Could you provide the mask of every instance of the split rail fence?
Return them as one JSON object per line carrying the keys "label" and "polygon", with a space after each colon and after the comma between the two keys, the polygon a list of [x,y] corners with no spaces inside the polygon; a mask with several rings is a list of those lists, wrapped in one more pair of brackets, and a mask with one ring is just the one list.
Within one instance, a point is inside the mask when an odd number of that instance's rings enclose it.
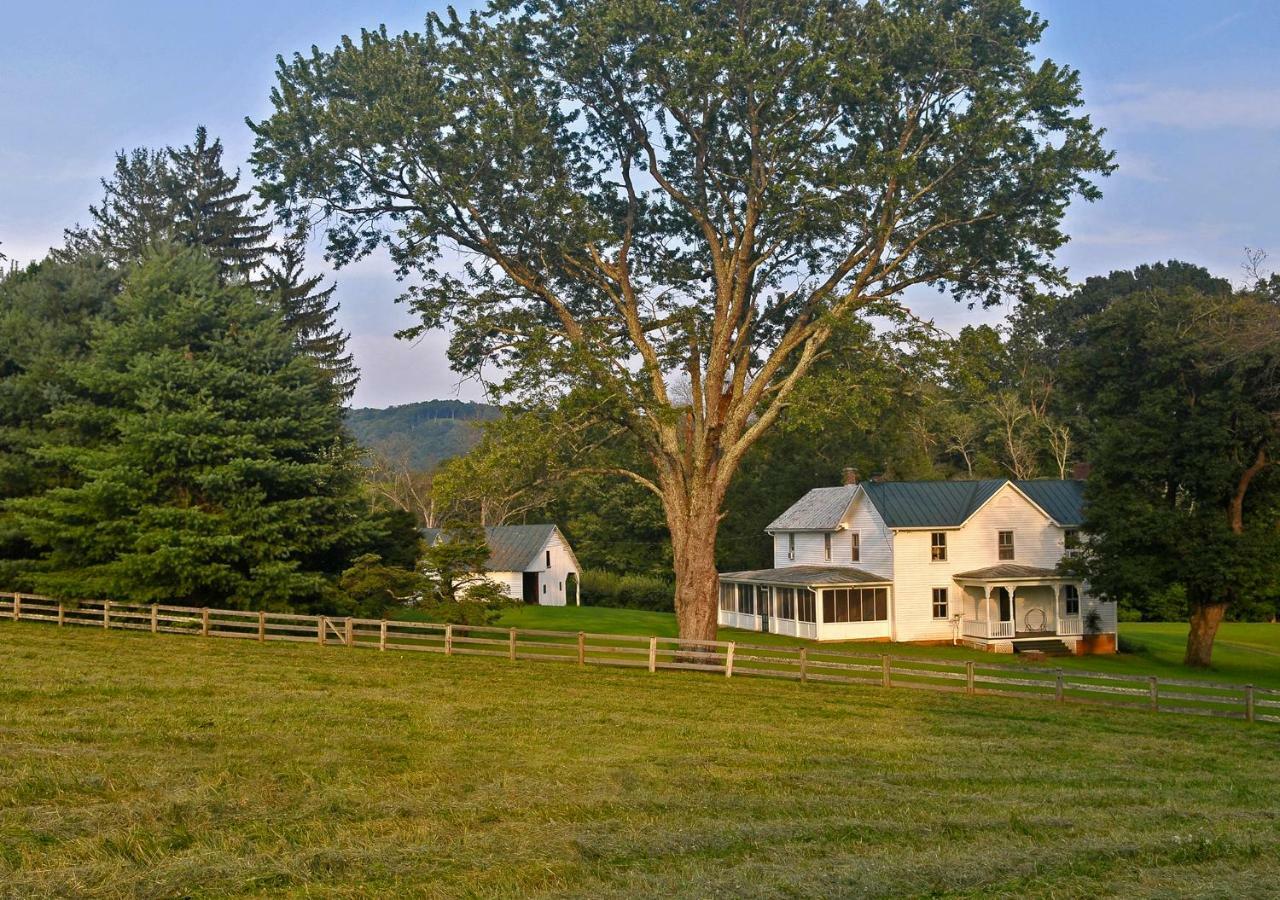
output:
{"label": "split rail fence", "polygon": [[17,593],[0,596],[0,619],[250,640],[302,642],[359,649],[411,651],[612,666],[657,670],[691,670],[734,676],[768,677],[803,682],[853,684],[1023,698],[1063,703],[1087,703],[1147,710],[1280,723],[1280,690],[1245,685],[986,662],[928,659],[820,646],[775,646],[732,641],[696,641],[677,638],[424,623],[417,622],[96,601],[65,603],[45,597]]}

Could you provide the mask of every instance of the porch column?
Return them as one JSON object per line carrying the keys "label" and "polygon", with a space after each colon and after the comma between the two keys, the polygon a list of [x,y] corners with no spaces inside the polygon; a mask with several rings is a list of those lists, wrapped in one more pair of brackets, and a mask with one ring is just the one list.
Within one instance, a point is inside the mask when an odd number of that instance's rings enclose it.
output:
{"label": "porch column", "polygon": [[984,601],[986,616],[986,635],[989,639],[992,635],[991,593],[991,586],[988,584],[983,586],[984,594]]}
{"label": "porch column", "polygon": [[1018,627],[1016,625],[1016,609],[1014,592],[1015,588],[1008,586],[1003,586],[1009,600],[1011,621],[1010,622],[1014,636]]}

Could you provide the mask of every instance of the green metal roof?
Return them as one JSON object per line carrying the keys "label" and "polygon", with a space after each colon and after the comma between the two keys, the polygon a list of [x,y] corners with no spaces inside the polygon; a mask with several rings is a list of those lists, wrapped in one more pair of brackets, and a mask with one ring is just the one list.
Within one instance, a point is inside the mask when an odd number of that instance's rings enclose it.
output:
{"label": "green metal roof", "polygon": [[1013,483],[1060,525],[1066,527],[1077,527],[1083,524],[1084,482],[1077,480],[1035,479],[1033,480],[1018,480]]}

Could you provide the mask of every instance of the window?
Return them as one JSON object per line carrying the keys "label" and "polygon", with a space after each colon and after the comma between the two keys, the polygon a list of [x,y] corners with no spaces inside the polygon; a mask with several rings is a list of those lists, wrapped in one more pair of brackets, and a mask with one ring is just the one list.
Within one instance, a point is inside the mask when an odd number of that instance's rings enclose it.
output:
{"label": "window", "polygon": [[544,583],[542,586],[542,593],[545,595],[547,592],[547,584]]}
{"label": "window", "polygon": [[551,567],[551,551],[547,550],[545,553],[546,567],[549,568]]}
{"label": "window", "polygon": [[1080,547],[1080,538],[1078,529],[1064,529],[1064,546],[1067,556],[1074,556],[1078,555]]}
{"label": "window", "polygon": [[816,599],[815,594],[812,590],[806,589],[799,589],[798,593],[797,612],[797,621],[801,622],[812,623],[816,623]]}
{"label": "window", "polygon": [[745,614],[754,614],[754,588],[750,585],[737,585],[738,612]]}
{"label": "window", "polygon": [[1015,558],[1014,535],[1013,531],[998,531],[998,558],[1001,560],[1012,560]]}
{"label": "window", "polygon": [[825,559],[829,561],[831,560],[832,550],[832,537],[830,533],[824,533],[824,549]]}
{"label": "window", "polygon": [[887,621],[887,588],[872,588],[854,589],[836,589],[823,591],[823,621],[829,623]]}
{"label": "window", "polygon": [[724,611],[736,611],[736,585],[729,583],[720,583],[720,589],[719,608]]}
{"label": "window", "polygon": [[860,536],[859,532],[852,532],[850,536],[851,544],[851,561],[856,562],[860,562]]}
{"label": "window", "polygon": [[932,606],[934,619],[945,619],[949,618],[948,600],[948,588],[932,588]]}
{"label": "window", "polygon": [[788,559],[795,559],[795,533],[788,533],[787,537],[788,539]]}
{"label": "window", "polygon": [[767,617],[772,615],[771,602],[771,591],[769,587],[765,586],[757,586],[757,611],[759,615]]}
{"label": "window", "polygon": [[780,588],[776,588],[776,604],[775,613],[778,618],[791,620],[796,618],[795,598],[796,590],[793,588]]}
{"label": "window", "polygon": [[947,545],[946,540],[947,536],[945,532],[933,532],[931,535],[931,557],[932,561],[946,561],[947,557]]}
{"label": "window", "polygon": [[1064,588],[1064,594],[1065,614],[1069,616],[1079,615],[1080,611],[1080,602],[1079,593],[1077,587],[1073,585],[1066,585]]}

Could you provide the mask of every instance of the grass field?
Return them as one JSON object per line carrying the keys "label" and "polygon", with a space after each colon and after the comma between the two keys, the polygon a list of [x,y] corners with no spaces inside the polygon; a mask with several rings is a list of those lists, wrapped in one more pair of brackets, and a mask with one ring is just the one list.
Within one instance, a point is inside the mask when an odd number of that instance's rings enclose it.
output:
{"label": "grass field", "polygon": [[0,896],[501,896],[513,894],[587,896],[1273,896],[1280,881],[1280,730],[1274,726],[927,693],[463,658],[0,623]]}
{"label": "grass field", "polygon": [[[1120,623],[1120,631],[1126,643],[1140,648],[1139,652],[1072,658],[1054,658],[1045,662],[1045,666],[1110,673],[1154,675],[1169,678],[1194,678],[1280,688],[1280,624],[1254,623],[1223,623],[1215,643],[1213,668],[1199,672],[1181,666],[1188,628],[1185,623]],[[667,636],[676,635],[675,618],[670,614],[592,607],[557,607],[519,606],[508,609],[499,624],[524,628]],[[876,652],[954,659],[973,659],[987,662],[1015,660],[965,648],[921,647],[904,644],[864,644],[860,647]],[[719,638],[753,643],[784,645],[811,643],[794,638],[721,628]]]}

